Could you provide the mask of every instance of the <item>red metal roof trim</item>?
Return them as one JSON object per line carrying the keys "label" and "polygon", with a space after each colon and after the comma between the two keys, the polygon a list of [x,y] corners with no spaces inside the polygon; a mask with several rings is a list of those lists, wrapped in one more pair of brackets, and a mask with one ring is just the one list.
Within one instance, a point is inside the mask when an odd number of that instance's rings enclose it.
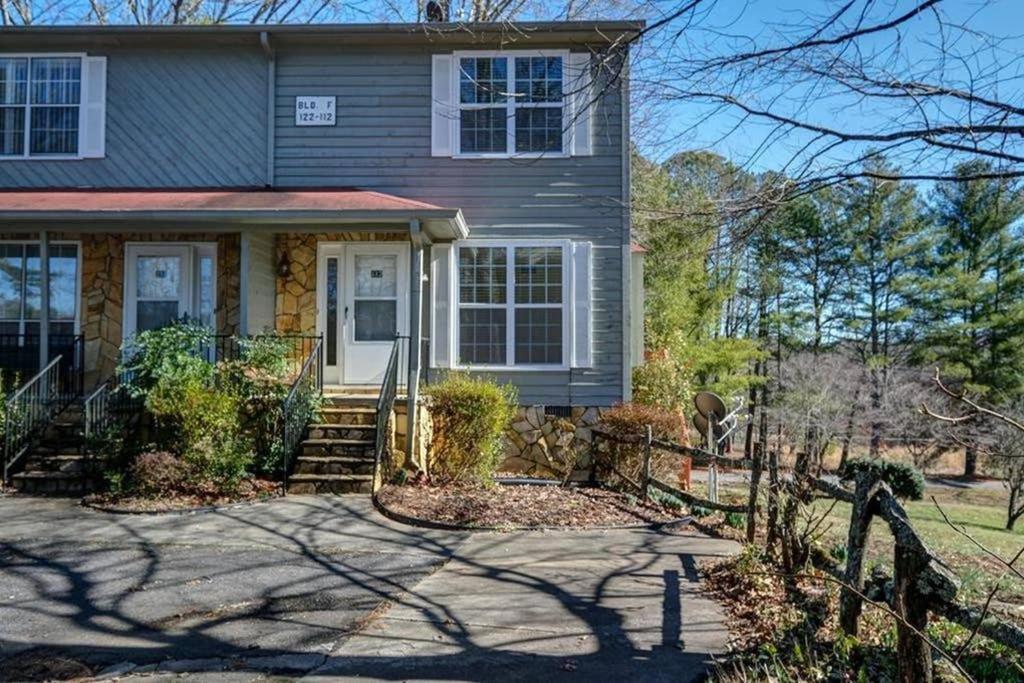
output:
{"label": "red metal roof trim", "polygon": [[48,212],[215,211],[387,211],[444,210],[444,207],[378,192],[351,188],[336,189],[292,190],[92,190],[0,190],[0,212]]}

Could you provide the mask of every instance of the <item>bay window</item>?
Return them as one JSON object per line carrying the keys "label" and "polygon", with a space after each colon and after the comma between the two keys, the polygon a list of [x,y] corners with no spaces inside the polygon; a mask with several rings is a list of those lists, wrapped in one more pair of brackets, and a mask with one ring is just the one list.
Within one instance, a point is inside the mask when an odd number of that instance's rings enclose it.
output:
{"label": "bay window", "polygon": [[464,366],[564,366],[567,361],[567,299],[566,246],[560,243],[528,244],[498,244],[482,243],[462,245],[457,248],[458,295],[457,338],[458,364]]}
{"label": "bay window", "polygon": [[[37,243],[8,243],[0,243],[0,334],[38,336],[41,301],[41,277],[39,247]],[[75,335],[78,301],[78,281],[79,275],[78,248],[77,244],[59,243],[49,245],[50,300],[49,313],[51,335]]]}
{"label": "bay window", "polygon": [[565,134],[566,117],[564,88],[565,58],[564,54],[526,55],[457,55],[458,83],[458,98],[457,137],[459,155],[488,156],[562,154],[566,151]]}

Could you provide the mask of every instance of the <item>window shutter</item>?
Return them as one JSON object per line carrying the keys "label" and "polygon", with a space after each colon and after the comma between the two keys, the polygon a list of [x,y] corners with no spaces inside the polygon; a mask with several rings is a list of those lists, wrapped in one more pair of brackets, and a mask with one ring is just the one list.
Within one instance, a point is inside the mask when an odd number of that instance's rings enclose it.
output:
{"label": "window shutter", "polygon": [[456,113],[454,99],[455,58],[451,55],[439,55],[432,55],[432,119],[431,134],[432,156],[452,156],[454,152],[453,135]]}
{"label": "window shutter", "polygon": [[591,242],[572,242],[572,250],[571,291],[572,367],[586,368],[592,366],[592,248]]}
{"label": "window shutter", "polygon": [[86,158],[101,158],[105,156],[105,116],[106,94],[106,57],[84,57],[82,65],[83,75],[83,89],[80,113],[80,130],[79,155]]}
{"label": "window shutter", "polygon": [[431,249],[432,260],[431,267],[431,294],[433,301],[431,340],[431,368],[445,368],[453,366],[451,346],[453,312],[451,305],[452,277],[452,246],[448,244],[436,244]]}
{"label": "window shutter", "polygon": [[569,85],[568,93],[571,97],[569,134],[571,154],[575,156],[585,156],[593,154],[592,131],[592,102],[594,91],[590,65],[591,53],[571,53],[566,81]]}

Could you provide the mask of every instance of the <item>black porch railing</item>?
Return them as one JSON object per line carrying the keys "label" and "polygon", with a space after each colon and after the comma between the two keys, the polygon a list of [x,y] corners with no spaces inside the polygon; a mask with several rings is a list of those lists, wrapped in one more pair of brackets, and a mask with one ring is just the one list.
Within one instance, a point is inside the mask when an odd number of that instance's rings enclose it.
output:
{"label": "black porch railing", "polygon": [[[34,442],[46,429],[56,416],[81,396],[83,388],[84,364],[84,341],[82,336],[64,337],[62,351],[56,354],[41,371],[32,374],[5,400],[3,419],[3,477],[6,482]],[[29,373],[28,369],[17,367],[16,363],[29,361],[18,352],[11,358],[5,358],[3,365],[11,371]],[[23,337],[20,348],[35,349],[35,367],[38,367],[39,342],[37,337]],[[62,348],[50,343],[50,349]]]}
{"label": "black porch railing", "polygon": [[304,361],[282,405],[280,446],[281,450],[282,481],[286,486],[291,467],[291,460],[304,436],[307,427],[317,409],[316,400],[323,392],[323,341],[321,337],[316,337],[312,349]]}
{"label": "black porch railing", "polygon": [[[388,449],[389,433],[388,424],[392,414],[400,383],[404,382],[404,374],[401,369],[408,367],[409,337],[398,335],[395,339],[383,377],[377,405],[375,455],[372,486],[375,492],[383,476],[389,476],[392,469]],[[413,435],[409,434],[406,438],[411,439]],[[387,455],[389,462],[383,461]],[[415,408],[410,406],[410,411]]]}

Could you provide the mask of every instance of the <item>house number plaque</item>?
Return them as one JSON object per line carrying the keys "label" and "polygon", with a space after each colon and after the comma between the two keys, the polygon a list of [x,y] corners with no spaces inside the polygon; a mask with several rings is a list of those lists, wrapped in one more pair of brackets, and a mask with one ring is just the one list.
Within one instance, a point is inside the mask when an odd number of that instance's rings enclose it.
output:
{"label": "house number plaque", "polygon": [[334,126],[336,121],[336,98],[332,96],[297,96],[295,100],[295,126]]}

